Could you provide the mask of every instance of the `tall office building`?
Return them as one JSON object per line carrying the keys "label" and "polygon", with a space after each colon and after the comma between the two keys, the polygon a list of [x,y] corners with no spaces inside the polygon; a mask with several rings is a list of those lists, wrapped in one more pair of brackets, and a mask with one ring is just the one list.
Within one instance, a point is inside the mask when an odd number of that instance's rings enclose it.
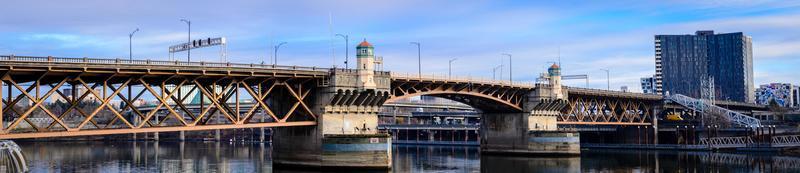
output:
{"label": "tall office building", "polygon": [[681,94],[696,98],[701,98],[703,90],[703,81],[713,81],[713,96],[718,100],[727,100],[752,103],[754,99],[754,93],[751,38],[740,32],[720,34],[716,34],[712,31],[698,31],[693,35],[655,35],[656,83],[656,92],[662,94]]}

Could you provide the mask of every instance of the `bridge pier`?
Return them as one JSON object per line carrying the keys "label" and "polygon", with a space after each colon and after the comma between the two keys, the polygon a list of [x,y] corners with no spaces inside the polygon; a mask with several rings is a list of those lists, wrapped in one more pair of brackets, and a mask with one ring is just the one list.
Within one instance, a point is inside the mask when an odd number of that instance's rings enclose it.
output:
{"label": "bridge pier", "polygon": [[520,106],[522,112],[506,113],[485,113],[481,120],[481,152],[488,153],[523,154],[552,155],[576,155],[580,154],[580,138],[578,133],[559,130],[557,126],[557,117],[568,104],[566,100],[567,94],[561,87],[560,67],[554,63],[548,70],[547,76],[542,76],[548,79],[549,84],[537,84],[535,89],[526,94],[525,99]]}
{"label": "bridge pier", "polygon": [[320,110],[316,113],[318,117],[316,126],[293,127],[279,128],[274,129],[273,146],[273,162],[276,166],[311,167],[362,168],[387,169],[391,167],[391,136],[386,133],[379,133],[377,129],[379,105],[375,104],[363,105],[330,105],[331,101],[342,100],[362,100],[362,102],[371,100],[375,103],[388,97],[373,91],[365,91],[348,95],[344,93],[328,92],[334,88],[320,88],[321,92],[316,95],[316,103],[312,106],[312,110]]}
{"label": "bridge pier", "polygon": [[490,113],[483,116],[481,120],[481,152],[491,154],[509,154],[532,155],[576,155],[580,154],[580,147],[579,136],[577,132],[570,132],[557,130],[554,117],[550,120],[544,120],[550,118],[528,113]]}
{"label": "bridge pier", "polygon": [[[382,74],[374,74],[372,67],[371,45],[363,41],[358,50],[366,49],[370,51],[359,51],[358,61],[360,65],[357,70],[343,69],[334,69],[328,79],[322,82],[309,97],[308,101],[311,113],[316,116],[317,126],[275,128],[273,136],[273,163],[277,166],[292,166],[306,168],[317,168],[326,167],[364,169],[391,169],[392,162],[391,136],[387,133],[377,131],[379,107],[389,98],[389,88],[391,79],[388,73]],[[277,108],[276,113],[294,109],[288,102],[273,100],[273,107]]]}

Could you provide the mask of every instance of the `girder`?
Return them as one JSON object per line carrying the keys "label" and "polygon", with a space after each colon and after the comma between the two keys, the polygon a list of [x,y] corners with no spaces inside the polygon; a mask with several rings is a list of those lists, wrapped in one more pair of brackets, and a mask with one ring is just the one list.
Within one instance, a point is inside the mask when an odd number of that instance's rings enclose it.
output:
{"label": "girder", "polygon": [[[223,68],[189,64],[154,65],[141,61],[133,61],[140,64],[120,64],[112,60],[36,58],[30,57],[23,61],[5,56],[0,56],[0,78],[6,89],[0,119],[11,123],[0,125],[0,139],[74,136],[179,131],[288,126],[315,126],[317,117],[306,102],[314,99],[310,95],[318,86],[317,82],[326,75],[314,70],[305,70],[249,68]],[[198,113],[186,105],[191,96],[200,97]],[[241,102],[255,105],[245,112],[240,108]],[[138,108],[141,104],[152,104],[154,108],[143,111]],[[145,99],[155,102],[143,103]]]}
{"label": "girder", "polygon": [[644,97],[618,97],[614,95],[605,95],[577,92],[570,91],[568,98],[569,104],[558,117],[558,124],[571,125],[651,125],[654,117],[653,106],[659,101]]}
{"label": "girder", "polygon": [[494,83],[488,83],[461,81],[451,81],[427,79],[401,78],[393,78],[391,86],[391,91],[392,97],[386,101],[390,102],[401,99],[419,96],[432,96],[445,98],[463,103],[471,106],[486,113],[497,112],[523,112],[522,107],[524,95],[528,93],[527,91],[531,90],[533,86],[527,87],[516,85],[505,85]]}

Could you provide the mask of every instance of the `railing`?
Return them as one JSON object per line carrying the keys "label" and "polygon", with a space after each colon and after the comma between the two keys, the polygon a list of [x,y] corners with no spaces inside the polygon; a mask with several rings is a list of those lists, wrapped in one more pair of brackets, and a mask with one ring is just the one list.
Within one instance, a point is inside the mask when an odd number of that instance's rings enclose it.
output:
{"label": "railing", "polygon": [[291,66],[266,64],[256,64],[232,63],[228,62],[224,63],[216,62],[201,62],[170,61],[146,60],[136,60],[114,59],[88,58],[76,58],[54,57],[15,56],[14,55],[0,55],[0,61],[23,62],[37,62],[60,63],[83,64],[92,64],[105,65],[109,64],[118,65],[150,65],[173,66],[198,67],[213,67],[236,68],[254,68],[267,69],[290,70],[315,71],[320,72],[327,72],[331,69],[315,67]]}
{"label": "railing", "polygon": [[446,81],[470,83],[500,85],[516,87],[525,88],[534,88],[534,82],[522,82],[503,80],[490,79],[486,78],[478,77],[466,76],[468,77],[460,76],[451,76],[445,75],[427,74],[421,75],[417,74],[401,73],[391,72],[391,77],[397,79],[404,79],[430,81]]}
{"label": "railing", "polygon": [[751,137],[745,136],[742,136],[738,137],[721,137],[703,138],[699,141],[701,145],[706,145],[711,148],[742,148],[754,144],[754,142]]}
{"label": "railing", "polygon": [[758,146],[781,147],[795,147],[800,146],[800,135],[780,135],[778,136],[772,136],[770,141],[767,143],[756,142],[752,137],[748,136],[726,137],[700,138],[700,145],[706,145],[711,148],[739,148],[751,146]]}
{"label": "railing", "polygon": [[772,146],[780,147],[795,146],[800,146],[800,135],[785,135],[783,136],[773,136],[771,142],[772,142]]}
{"label": "railing", "polygon": [[662,99],[662,96],[657,94],[636,93],[632,92],[626,92],[610,90],[602,89],[585,88],[575,87],[569,87],[569,86],[565,89],[571,92],[575,92],[594,93],[602,94],[617,95],[622,95],[630,97],[648,97],[654,99]]}
{"label": "railing", "polygon": [[722,115],[722,117],[733,123],[743,126],[753,128],[760,127],[761,123],[760,120],[743,114],[733,111],[708,103],[701,99],[697,99],[689,97],[684,95],[678,94],[673,94],[666,97],[668,99],[679,104],[695,111],[701,112],[713,115]]}

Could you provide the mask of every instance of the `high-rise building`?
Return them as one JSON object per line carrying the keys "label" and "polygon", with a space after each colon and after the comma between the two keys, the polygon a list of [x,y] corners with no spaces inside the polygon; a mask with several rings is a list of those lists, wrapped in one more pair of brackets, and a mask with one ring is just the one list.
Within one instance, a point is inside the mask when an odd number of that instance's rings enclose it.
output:
{"label": "high-rise building", "polygon": [[656,83],[655,76],[650,76],[652,77],[645,77],[641,78],[641,88],[643,93],[648,94],[655,94],[657,93],[656,88]]}
{"label": "high-rise building", "polygon": [[800,94],[800,87],[789,83],[771,83],[762,85],[757,89],[755,91],[756,98],[755,99],[755,103],[763,105],[769,105],[773,100],[778,106],[789,107],[796,107],[800,106],[800,98],[798,94]]}
{"label": "high-rise building", "polygon": [[693,35],[655,35],[656,92],[660,94],[681,94],[696,98],[700,98],[703,94],[703,81],[713,81],[713,96],[718,100],[727,100],[743,102],[754,102],[754,93],[751,38],[740,32],[720,34],[716,34],[712,31],[698,31]]}

